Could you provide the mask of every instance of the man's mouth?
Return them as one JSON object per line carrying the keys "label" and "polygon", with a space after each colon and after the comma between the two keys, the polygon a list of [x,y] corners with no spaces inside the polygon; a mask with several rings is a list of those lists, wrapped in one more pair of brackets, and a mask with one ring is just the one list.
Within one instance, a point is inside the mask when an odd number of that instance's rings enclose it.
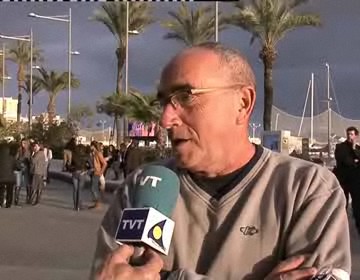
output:
{"label": "man's mouth", "polygon": [[187,142],[191,140],[189,139],[174,139],[173,138],[172,143],[174,146],[178,146]]}

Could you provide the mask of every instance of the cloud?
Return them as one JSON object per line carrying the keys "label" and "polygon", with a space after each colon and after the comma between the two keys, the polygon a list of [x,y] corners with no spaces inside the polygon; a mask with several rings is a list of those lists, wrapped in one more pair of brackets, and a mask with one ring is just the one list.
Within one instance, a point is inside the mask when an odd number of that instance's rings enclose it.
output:
{"label": "cloud", "polygon": [[[311,73],[316,73],[319,94],[324,94],[326,85],[324,63],[329,62],[337,96],[341,110],[348,117],[359,118],[360,97],[358,98],[360,59],[358,48],[360,44],[360,8],[360,0],[342,0],[340,5],[339,0],[317,0],[303,6],[302,11],[319,13],[324,25],[320,28],[302,28],[290,33],[279,43],[277,59],[274,70],[274,78],[275,104],[291,113],[301,114],[302,107]],[[115,89],[117,64],[115,54],[116,40],[103,24],[88,20],[99,3],[9,3],[1,2],[0,7],[0,33],[22,35],[28,32],[32,26],[35,38],[42,48],[46,57],[46,66],[63,71],[67,71],[67,24],[37,20],[27,17],[27,13],[34,12],[45,15],[66,14],[71,6],[73,18],[73,49],[81,51],[81,55],[73,57],[73,70],[81,81],[81,88],[73,91],[73,103],[81,103],[94,104],[103,95]],[[147,28],[143,34],[130,38],[129,49],[129,84],[146,92],[153,91],[160,76],[161,70],[170,58],[183,47],[179,42],[162,39],[166,31],[157,22]],[[263,68],[258,56],[260,48],[258,44],[249,45],[250,34],[240,29],[232,27],[220,34],[220,40],[225,44],[239,49],[247,56],[255,71],[258,83],[258,101],[254,118],[261,121],[263,98]],[[153,3],[155,18],[162,20],[169,18],[167,11],[177,9],[180,3]],[[35,113],[46,110],[47,100],[46,93],[36,98]],[[66,111],[67,97],[66,91],[59,96],[58,111],[63,113]],[[220,10],[230,13],[233,9],[233,3],[220,2]],[[7,84],[7,92],[16,95],[16,78]],[[16,67],[10,65],[11,76],[16,77]],[[23,111],[27,110],[24,104]]]}

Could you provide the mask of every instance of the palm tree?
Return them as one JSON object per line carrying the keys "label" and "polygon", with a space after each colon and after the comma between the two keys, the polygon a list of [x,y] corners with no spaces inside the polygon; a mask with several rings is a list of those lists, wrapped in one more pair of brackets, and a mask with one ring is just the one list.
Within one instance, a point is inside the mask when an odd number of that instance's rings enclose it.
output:
{"label": "palm tree", "polygon": [[145,124],[152,125],[150,124],[155,123],[155,134],[156,138],[157,146],[159,150],[160,157],[164,157],[165,147],[165,135],[164,131],[159,124],[161,115],[161,111],[160,106],[157,105],[157,99],[156,95],[144,95],[139,92],[135,90],[131,90],[129,99],[127,104],[127,111],[125,112],[129,119],[133,120],[137,120]]}
{"label": "palm tree", "polygon": [[[28,96],[28,100],[27,104],[30,105],[30,75],[26,75],[26,79],[24,84],[22,87],[22,89],[26,92]],[[37,80],[33,79],[32,91],[33,97],[33,98],[42,90],[42,86],[40,82]]]}
{"label": "palm tree", "polygon": [[[117,72],[116,93],[121,94],[122,72],[126,57],[126,6],[126,2],[109,2],[107,3],[103,3],[99,9],[95,10],[93,17],[91,19],[98,21],[104,24],[114,36],[117,42],[116,54],[117,60]],[[152,14],[152,6],[148,3],[136,2],[132,3],[129,3],[129,30],[135,30],[142,33],[147,25],[153,23]],[[120,121],[115,114],[117,130],[117,142],[118,146],[121,136],[120,125]],[[131,32],[129,35],[133,35]]]}
{"label": "palm tree", "polygon": [[308,0],[254,0],[246,6],[242,0],[235,4],[236,11],[232,16],[227,19],[228,23],[242,28],[252,34],[251,43],[258,39],[261,45],[261,50],[259,55],[264,65],[264,107],[263,120],[264,130],[271,130],[271,114],[273,102],[273,68],[277,55],[276,47],[278,42],[285,37],[287,33],[299,27],[310,26],[319,26],[321,22],[318,15],[303,13],[296,13],[295,9],[301,5],[310,1]]}
{"label": "palm tree", "polygon": [[[49,96],[49,100],[47,108],[49,123],[52,123],[56,115],[56,99],[59,93],[64,90],[68,89],[68,72],[63,72],[61,73],[53,71],[48,71],[42,67],[38,70],[40,75],[38,77],[37,75],[32,78],[39,83],[41,88],[47,92]],[[73,88],[78,88],[81,82],[72,75],[71,86]]]}
{"label": "palm tree", "polygon": [[[18,95],[17,118],[17,122],[20,122],[22,103],[22,92],[26,78],[27,67],[29,66],[31,61],[30,52],[30,47],[28,42],[22,41],[17,41],[13,47],[9,51],[8,58],[12,61],[18,65],[17,77],[18,85]],[[33,49],[33,60],[35,63],[42,60],[41,54],[41,50],[34,46]]]}
{"label": "palm tree", "polygon": [[[181,4],[177,12],[171,11],[167,12],[173,19],[162,22],[162,26],[170,30],[164,37],[166,39],[174,39],[183,43],[187,46],[191,46],[203,43],[208,41],[214,39],[215,35],[215,11],[212,5],[208,6],[203,6],[193,11],[186,3],[181,3]],[[219,22],[218,27],[220,32],[226,28],[224,20],[219,12]]]}

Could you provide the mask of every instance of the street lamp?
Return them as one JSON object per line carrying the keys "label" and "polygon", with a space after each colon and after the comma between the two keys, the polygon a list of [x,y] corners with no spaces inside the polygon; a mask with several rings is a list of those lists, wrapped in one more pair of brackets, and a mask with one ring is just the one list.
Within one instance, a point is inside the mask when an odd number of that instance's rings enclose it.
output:
{"label": "street lamp", "polygon": [[[141,33],[137,30],[129,30],[129,2],[126,2],[126,27],[125,42],[126,46],[125,55],[125,94],[127,97],[128,93],[128,64],[129,66],[128,59],[129,55],[128,54],[129,49],[128,45],[129,41],[129,34],[133,35],[137,35]],[[127,120],[125,116],[124,116],[123,120],[124,130],[124,137],[127,136],[128,132]]]}
{"label": "street lamp", "polygon": [[[21,41],[26,41],[30,43],[30,96],[29,113],[28,111],[29,119],[29,132],[31,131],[32,119],[32,108],[33,88],[33,33],[31,28],[30,30],[30,35],[18,36],[16,36],[0,35],[0,38],[3,39]],[[17,111],[21,113],[21,105],[18,98],[18,107]],[[17,122],[19,123],[20,122],[20,118],[19,113],[17,117]],[[5,55],[5,51],[3,49],[3,55]]]}
{"label": "street lamp", "polygon": [[70,117],[71,107],[71,83],[72,55],[77,55],[81,54],[77,51],[72,51],[72,19],[71,8],[69,8],[69,13],[68,15],[46,16],[39,15],[35,13],[29,13],[28,16],[30,17],[43,19],[68,23],[68,109],[67,107],[68,118]]}

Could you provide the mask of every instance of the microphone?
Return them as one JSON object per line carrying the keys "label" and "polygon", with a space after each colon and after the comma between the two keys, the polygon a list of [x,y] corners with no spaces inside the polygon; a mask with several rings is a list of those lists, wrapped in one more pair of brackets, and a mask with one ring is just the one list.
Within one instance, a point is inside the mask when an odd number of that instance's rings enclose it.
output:
{"label": "microphone", "polygon": [[175,206],[180,190],[180,182],[178,176],[171,170],[165,167],[157,165],[149,165],[138,171],[135,175],[133,189],[128,190],[133,193],[130,203],[133,208],[125,208],[120,219],[116,235],[116,242],[120,244],[124,243],[128,243],[136,246],[145,244],[163,254],[167,255],[169,251],[170,245],[175,223],[169,218]]}

